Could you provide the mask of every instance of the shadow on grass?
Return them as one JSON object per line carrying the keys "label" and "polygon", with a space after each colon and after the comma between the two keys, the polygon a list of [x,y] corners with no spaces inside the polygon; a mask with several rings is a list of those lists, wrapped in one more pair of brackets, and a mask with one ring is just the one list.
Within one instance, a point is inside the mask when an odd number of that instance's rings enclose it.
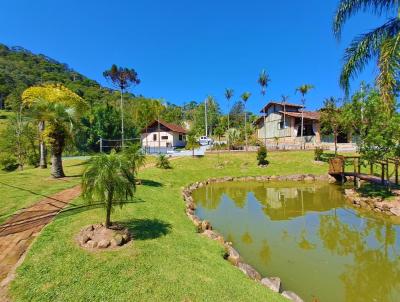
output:
{"label": "shadow on grass", "polygon": [[394,196],[390,190],[385,186],[382,185],[369,183],[365,183],[357,190],[362,196],[367,197],[376,197],[387,198],[393,196]]}
{"label": "shadow on grass", "polygon": [[84,161],[74,164],[65,164],[64,162],[64,166],[67,167],[71,167],[82,166],[88,164],[90,160],[82,160]]}
{"label": "shadow on grass", "polygon": [[140,179],[141,185],[153,187],[161,187],[164,185],[161,183],[156,181],[145,179]]}
{"label": "shadow on grass", "polygon": [[172,228],[170,224],[164,221],[157,219],[133,219],[135,220],[121,222],[130,232],[133,236],[134,240],[145,240],[154,239],[159,237],[164,236],[171,232],[171,228]]}
{"label": "shadow on grass", "polygon": [[[104,208],[106,203],[102,202],[94,202],[96,203],[89,204],[73,205],[66,208],[61,211],[59,215],[56,216],[56,218],[61,218],[81,213],[87,211],[100,208]],[[121,202],[122,205],[126,205],[140,203],[146,202],[145,201],[139,198],[135,198],[131,201]],[[119,204],[114,207],[119,208]]]}

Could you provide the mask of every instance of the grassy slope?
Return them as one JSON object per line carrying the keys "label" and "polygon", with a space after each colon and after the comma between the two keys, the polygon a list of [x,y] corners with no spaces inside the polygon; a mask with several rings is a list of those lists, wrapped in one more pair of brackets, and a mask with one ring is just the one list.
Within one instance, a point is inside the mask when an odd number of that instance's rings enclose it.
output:
{"label": "grassy slope", "polygon": [[1,198],[0,205],[0,224],[10,215],[22,208],[29,206],[43,198],[50,195],[58,192],[64,189],[72,187],[80,182],[80,175],[83,169],[82,160],[68,160],[64,162],[64,168],[67,176],[76,176],[58,180],[50,178],[50,168],[46,169],[41,169],[27,168],[23,171],[9,172],[0,171],[0,194]]}
{"label": "grassy slope", "polygon": [[9,120],[9,118],[12,114],[13,113],[4,110],[0,110],[0,132],[5,129]]}
{"label": "grassy slope", "polygon": [[[93,253],[82,250],[74,244],[74,237],[83,226],[104,220],[104,214],[101,209],[94,209],[80,213],[66,212],[58,217],[53,223],[47,226],[33,246],[23,264],[18,270],[17,278],[12,284],[11,291],[15,301],[189,301],[282,301],[281,296],[274,294],[248,278],[222,258],[223,250],[220,245],[197,234],[192,224],[185,215],[181,192],[182,187],[194,181],[218,176],[309,173],[326,173],[327,166],[313,164],[312,153],[300,152],[292,153],[270,153],[271,164],[266,170],[255,166],[255,154],[210,155],[200,159],[187,158],[174,161],[172,170],[160,170],[152,167],[141,172],[141,178],[147,181],[137,189],[137,197],[143,201],[116,210],[112,217],[114,221],[121,221],[130,226],[136,238],[133,244],[118,251]],[[218,162],[225,162],[225,169],[214,169]]]}

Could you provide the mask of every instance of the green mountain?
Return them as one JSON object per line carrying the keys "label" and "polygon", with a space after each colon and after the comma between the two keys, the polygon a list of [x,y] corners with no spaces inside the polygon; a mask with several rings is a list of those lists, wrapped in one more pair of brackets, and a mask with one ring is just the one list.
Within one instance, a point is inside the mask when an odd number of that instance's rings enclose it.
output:
{"label": "green mountain", "polygon": [[0,109],[7,107],[12,107],[18,99],[24,89],[31,86],[46,82],[54,82],[61,83],[83,97],[89,102],[95,102],[102,99],[110,93],[109,89],[102,87],[95,81],[88,78],[72,69],[67,65],[41,54],[35,54],[21,47],[9,47],[0,43]]}

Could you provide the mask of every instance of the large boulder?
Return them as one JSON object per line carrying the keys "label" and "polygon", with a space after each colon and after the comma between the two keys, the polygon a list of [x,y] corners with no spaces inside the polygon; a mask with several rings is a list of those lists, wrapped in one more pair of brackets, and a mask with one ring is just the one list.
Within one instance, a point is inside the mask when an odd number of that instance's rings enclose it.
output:
{"label": "large boulder", "polygon": [[301,299],[298,295],[291,291],[284,291],[283,293],[282,291],[282,296],[290,300],[290,301],[297,302],[304,302],[303,299]]}
{"label": "large boulder", "polygon": [[97,248],[106,248],[110,246],[110,240],[106,239],[103,239],[99,241],[97,246],[99,247]]}
{"label": "large boulder", "polygon": [[269,278],[264,278],[261,280],[261,284],[275,292],[279,293],[281,289],[281,279],[278,277],[271,277]]}
{"label": "large boulder", "polygon": [[400,216],[400,208],[395,207],[391,207],[393,208],[390,208],[390,212],[396,216]]}
{"label": "large boulder", "polygon": [[212,230],[212,226],[211,226],[210,222],[209,222],[206,220],[205,220],[201,222],[201,230],[203,231],[208,230]]}
{"label": "large boulder", "polygon": [[226,245],[227,253],[227,260],[234,265],[237,266],[240,261],[240,256],[238,252],[231,246],[230,245]]}
{"label": "large boulder", "polygon": [[237,266],[238,266],[239,269],[249,277],[252,279],[257,280],[261,280],[261,276],[259,272],[256,271],[253,267],[248,264],[241,262],[239,262]]}

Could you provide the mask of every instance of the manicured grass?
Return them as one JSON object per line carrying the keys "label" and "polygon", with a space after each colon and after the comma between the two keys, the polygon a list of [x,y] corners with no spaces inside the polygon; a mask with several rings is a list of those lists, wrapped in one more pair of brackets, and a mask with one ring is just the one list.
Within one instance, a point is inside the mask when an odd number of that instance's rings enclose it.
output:
{"label": "manicured grass", "polygon": [[80,178],[84,165],[82,160],[64,160],[64,166],[65,172],[68,177],[60,180],[51,178],[50,173],[50,169],[27,168],[22,171],[6,172],[2,171],[0,174],[0,223],[4,222],[7,218],[21,208],[27,207],[49,195],[56,193],[64,189],[72,187],[80,182]]}
{"label": "manicured grass", "polygon": [[213,177],[248,175],[278,175],[300,173],[310,173],[319,174],[327,172],[327,164],[314,164],[312,152],[278,152],[269,154],[270,166],[267,168],[257,168],[255,161],[256,154],[232,154],[208,155],[203,158],[186,158],[172,161],[173,169],[167,170],[148,168],[139,174],[144,183],[137,188],[137,202],[115,210],[111,219],[127,224],[134,234],[134,242],[118,251],[111,251],[92,253],[81,249],[74,243],[74,238],[80,229],[86,225],[103,221],[105,216],[102,209],[93,209],[81,212],[67,211],[57,217],[55,221],[46,227],[31,248],[14,281],[11,286],[11,293],[15,301],[286,301],[280,295],[273,293],[246,277],[243,273],[223,259],[223,248],[217,243],[197,234],[194,227],[185,214],[181,191],[183,187],[195,181]]}

